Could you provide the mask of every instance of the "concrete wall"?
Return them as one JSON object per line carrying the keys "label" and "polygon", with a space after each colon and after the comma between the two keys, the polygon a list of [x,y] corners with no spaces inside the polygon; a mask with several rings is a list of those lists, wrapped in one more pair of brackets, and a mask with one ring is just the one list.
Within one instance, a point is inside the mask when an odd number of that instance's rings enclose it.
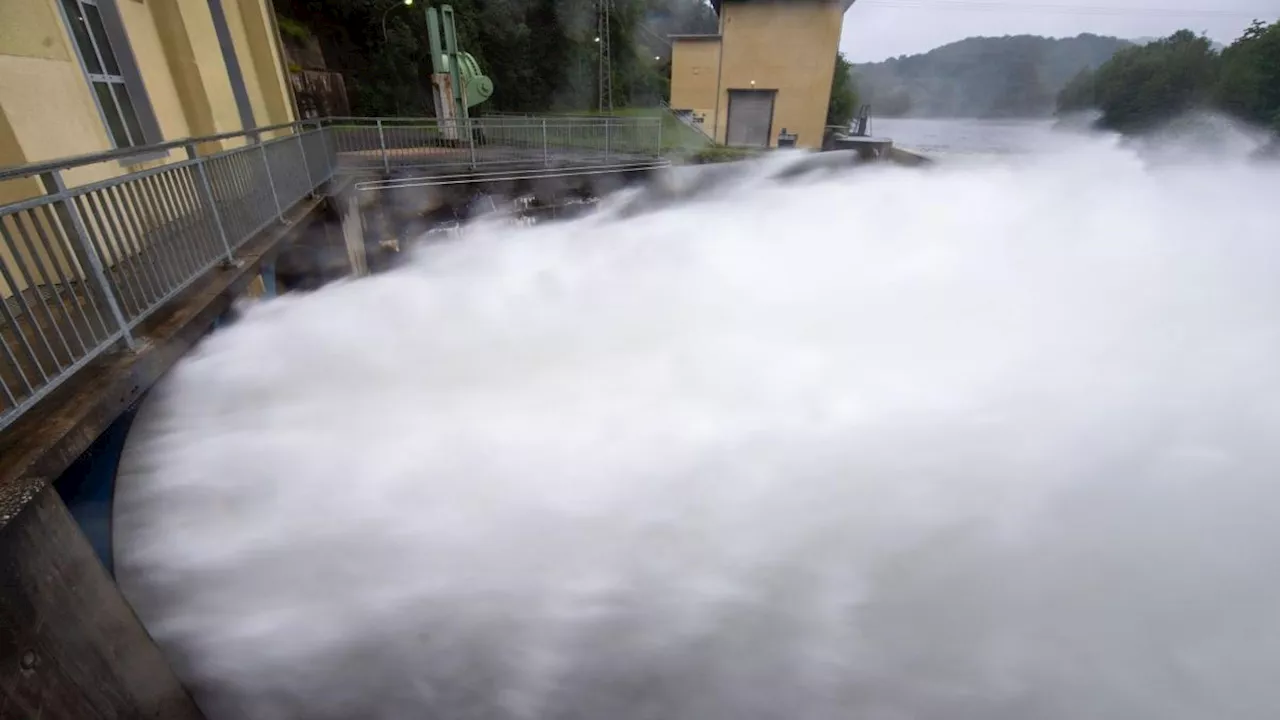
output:
{"label": "concrete wall", "polygon": [[[701,110],[694,102],[710,107],[716,118],[707,120],[718,143],[726,142],[728,91],[735,89],[777,90],[770,145],[776,146],[778,132],[784,128],[799,136],[798,145],[815,149],[821,146],[845,6],[840,0],[724,0],[720,11],[720,42],[678,38],[673,51],[672,108]],[[692,70],[706,66],[713,47],[718,55],[717,103],[707,101],[705,76]]]}
{"label": "concrete wall", "polygon": [[[0,166],[11,166],[109,150],[113,147],[90,85],[78,61],[74,41],[55,0],[0,0]],[[244,130],[207,0],[117,0],[118,10],[163,141]],[[257,126],[290,122],[294,117],[293,104],[280,58],[278,37],[267,0],[221,0]],[[129,162],[107,161],[64,171],[66,185],[75,186],[185,158],[183,151],[172,151]],[[0,182],[0,206],[42,193],[42,189],[33,179]],[[211,153],[245,144],[244,138],[202,144],[200,152]],[[19,261],[29,266],[33,258],[15,257],[0,242],[0,262],[14,270]],[[0,297],[9,297],[14,291],[0,279]],[[13,272],[20,289],[26,289],[20,273]],[[3,221],[10,232],[15,230],[12,218]],[[80,272],[63,266],[72,276]]]}
{"label": "concrete wall", "polygon": [[[240,57],[258,125],[267,125],[288,122],[294,119],[294,109],[290,97],[286,69],[282,63],[277,31],[272,20],[270,7],[265,0],[224,0],[236,45],[237,56]],[[231,21],[234,14],[237,22]]]}
{"label": "concrete wall", "polygon": [[[842,25],[844,9],[838,0],[791,0],[787,2],[736,2],[726,0],[722,7],[721,25],[724,49],[721,64],[721,108],[727,108],[728,91],[732,89],[777,90],[770,146],[776,145],[778,132],[783,128],[799,136],[798,146],[816,148],[821,146]],[[727,122],[717,124],[717,141],[724,142]]]}
{"label": "concrete wall", "polygon": [[163,137],[168,140],[191,136],[190,125],[185,115],[177,89],[177,79],[166,61],[156,21],[153,13],[156,6],[163,3],[155,0],[145,3],[138,3],[131,0],[120,0],[118,6],[134,54]]}
{"label": "concrete wall", "polygon": [[709,135],[718,124],[719,106],[717,100],[719,94],[721,43],[719,36],[678,38],[673,41],[672,60],[671,107],[678,110],[691,110],[697,115],[703,117],[703,126]]}
{"label": "concrete wall", "polygon": [[[33,162],[61,156],[89,153],[110,148],[110,141],[91,94],[91,90],[76,60],[71,39],[53,0],[3,0],[0,4],[0,110],[7,118],[15,143],[0,145],[0,166]],[[12,187],[5,182],[0,188],[0,202],[13,200],[15,194],[24,194],[30,187]]]}
{"label": "concrete wall", "polygon": [[[77,63],[74,42],[58,10],[57,0],[0,0],[0,107],[13,142],[0,138],[0,167],[112,149],[89,84]],[[243,130],[207,0],[118,0],[118,7],[140,72],[164,140]],[[279,59],[278,39],[266,0],[221,0],[257,125],[289,122],[294,116],[287,80]],[[120,163],[104,163],[68,173],[68,184],[90,182],[133,169]],[[28,187],[8,187],[0,185],[0,204],[28,194]],[[226,143],[205,150],[223,149],[238,143]]]}

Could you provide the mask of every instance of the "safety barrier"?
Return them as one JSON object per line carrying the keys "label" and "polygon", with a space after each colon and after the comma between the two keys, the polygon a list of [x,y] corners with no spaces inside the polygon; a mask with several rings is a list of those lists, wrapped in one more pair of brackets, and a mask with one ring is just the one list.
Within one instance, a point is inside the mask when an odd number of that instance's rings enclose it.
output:
{"label": "safety barrier", "polygon": [[[0,181],[19,188],[25,182],[42,193],[0,209],[0,428],[4,427],[86,363],[117,344],[135,346],[134,330],[160,307],[221,261],[232,259],[236,249],[333,176],[337,162],[323,127],[313,123],[284,125],[0,170]],[[153,163],[163,160],[164,164],[111,177],[121,162]],[[67,179],[105,175],[105,179],[73,184]],[[214,143],[239,146],[202,155]]]}
{"label": "safety barrier", "polygon": [[386,118],[332,118],[328,122],[343,167],[391,170],[398,168],[444,167],[471,168],[498,165],[524,164],[548,167],[554,165],[607,165],[660,156],[662,148],[662,123],[660,118],[566,117],[499,116],[454,121]]}
{"label": "safety barrier", "polygon": [[430,167],[467,168],[528,163],[540,167],[621,165],[662,155],[661,120],[654,118],[571,118],[561,116],[482,118],[443,123],[433,119],[325,118],[0,169],[0,195],[30,198],[0,207],[0,431],[91,360],[114,346],[134,347],[137,326],[215,265],[233,259],[235,251],[338,173]]}

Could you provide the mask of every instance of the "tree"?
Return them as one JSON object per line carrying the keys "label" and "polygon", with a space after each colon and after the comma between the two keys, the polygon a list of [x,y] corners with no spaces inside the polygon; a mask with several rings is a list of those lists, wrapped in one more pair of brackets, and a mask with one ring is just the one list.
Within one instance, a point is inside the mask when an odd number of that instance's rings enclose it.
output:
{"label": "tree", "polygon": [[943,46],[920,55],[905,56],[881,62],[854,66],[862,101],[870,105],[877,116],[898,116],[908,114],[939,117],[1012,117],[1047,116],[1053,113],[1055,96],[1083,69],[1097,69],[1120,50],[1133,44],[1118,38],[1084,34],[1070,38],[1048,38],[1030,35],[970,38]]}
{"label": "tree", "polygon": [[1242,36],[1222,53],[1221,73],[1216,90],[1216,100],[1219,107],[1229,113],[1248,121],[1269,127],[1280,133],[1280,21],[1269,26],[1255,20]]}
{"label": "tree", "polygon": [[842,53],[838,52],[836,60],[829,102],[826,124],[830,126],[849,127],[857,111],[858,96],[852,71],[852,65]]}
{"label": "tree", "polygon": [[[598,65],[596,0],[451,0],[461,48],[473,55],[496,86],[493,97],[478,110],[538,112],[595,108]],[[430,85],[431,63],[426,30],[424,1],[403,9],[393,0],[272,0],[283,26],[317,37],[330,69],[344,74],[354,114],[384,116],[434,114]],[[705,0],[614,0],[610,29],[615,107],[655,104],[667,91],[661,56],[670,53],[664,38],[671,33],[715,32],[715,14]],[[384,39],[382,24],[385,15],[387,31]]]}
{"label": "tree", "polygon": [[1083,73],[1069,83],[1058,98],[1059,113],[1092,107],[1102,110],[1101,126],[1127,133],[1148,129],[1188,110],[1203,107],[1221,111],[1280,133],[1280,23],[1266,24],[1255,20],[1240,38],[1218,55],[1207,39],[1185,30],[1145,46],[1131,48],[1118,53],[1094,74]]}
{"label": "tree", "polygon": [[1037,44],[1026,48],[1007,63],[1001,88],[987,109],[982,113],[982,117],[1030,117],[1043,115],[1052,107],[1053,95],[1041,81],[1039,68],[1042,61],[1043,48]]}
{"label": "tree", "polygon": [[1058,114],[1063,114],[1096,108],[1096,72],[1088,67],[1079,72],[1059,93],[1057,99]]}
{"label": "tree", "polygon": [[1098,70],[1095,81],[1095,99],[1102,114],[1100,126],[1127,133],[1149,129],[1191,109],[1209,106],[1218,74],[1218,56],[1208,39],[1185,29],[1163,40],[1121,51]]}

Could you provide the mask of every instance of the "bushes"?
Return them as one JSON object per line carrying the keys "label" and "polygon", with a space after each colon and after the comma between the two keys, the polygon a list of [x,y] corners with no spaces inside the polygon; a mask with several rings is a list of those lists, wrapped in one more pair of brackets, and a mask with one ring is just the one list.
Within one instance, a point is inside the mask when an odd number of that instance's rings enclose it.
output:
{"label": "bushes", "polygon": [[1145,46],[1123,49],[1094,73],[1083,72],[1071,81],[1058,96],[1058,113],[1095,108],[1101,111],[1100,126],[1122,132],[1139,132],[1161,124],[1186,111],[1197,108],[1217,109],[1248,121],[1280,131],[1280,22],[1269,26],[1257,21],[1239,39],[1219,55],[1207,39],[1185,30]]}
{"label": "bushes", "polygon": [[762,153],[763,149],[721,146],[713,146],[701,150],[693,154],[690,159],[693,164],[707,164],[733,161],[747,159]]}

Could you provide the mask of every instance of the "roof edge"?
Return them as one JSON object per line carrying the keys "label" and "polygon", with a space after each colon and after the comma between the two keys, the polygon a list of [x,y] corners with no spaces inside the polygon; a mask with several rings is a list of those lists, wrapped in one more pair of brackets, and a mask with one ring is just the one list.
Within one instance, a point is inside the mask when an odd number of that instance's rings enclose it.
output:
{"label": "roof edge", "polygon": [[[711,0],[711,4],[715,12],[719,15],[721,10],[721,5],[726,0]],[[855,0],[841,0],[842,9],[846,11],[857,1]],[[730,0],[728,1],[732,2],[735,0]]]}

